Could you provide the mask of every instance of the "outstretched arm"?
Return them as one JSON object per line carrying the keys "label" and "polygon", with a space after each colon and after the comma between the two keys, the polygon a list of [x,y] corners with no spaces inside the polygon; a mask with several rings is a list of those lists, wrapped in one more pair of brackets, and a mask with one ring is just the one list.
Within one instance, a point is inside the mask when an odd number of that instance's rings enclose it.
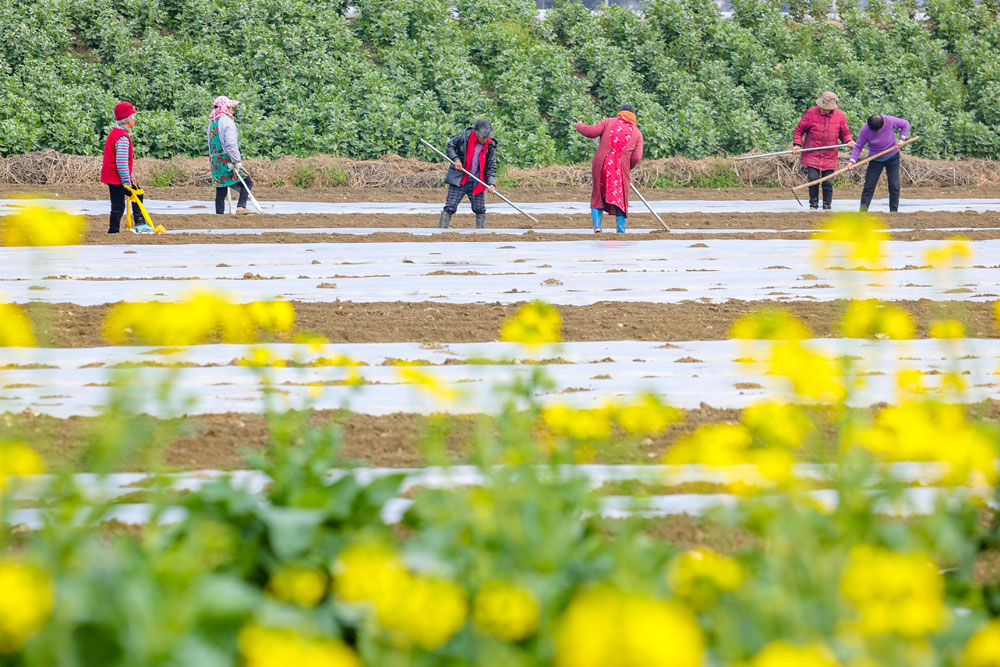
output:
{"label": "outstretched arm", "polygon": [[588,125],[581,122],[577,122],[576,129],[582,135],[589,138],[599,138],[603,133],[607,123],[607,119],[604,119],[593,125]]}

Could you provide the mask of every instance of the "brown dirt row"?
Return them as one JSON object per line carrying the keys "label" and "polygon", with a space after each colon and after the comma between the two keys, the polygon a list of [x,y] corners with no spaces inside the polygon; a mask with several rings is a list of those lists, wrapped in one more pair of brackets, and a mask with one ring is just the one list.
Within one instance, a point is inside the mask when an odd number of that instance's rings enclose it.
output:
{"label": "brown dirt row", "polygon": [[[166,467],[173,470],[210,469],[230,469],[246,467],[245,451],[266,450],[270,442],[270,428],[266,417],[254,414],[222,413],[161,420],[146,416],[135,417],[131,423],[118,426],[138,435],[136,445],[142,444],[142,434],[175,433],[168,443],[149,444],[155,448]],[[313,427],[338,423],[343,431],[342,462],[363,465],[397,467],[426,465],[429,461],[422,447],[422,440],[438,418],[406,413],[374,416],[334,411],[315,411],[307,417]],[[27,412],[0,414],[0,420],[7,436],[31,443],[54,470],[80,471],[91,469],[87,454],[89,445],[108,424],[103,418],[79,417],[60,419]],[[703,404],[699,408],[686,411],[683,420],[662,434],[635,442],[624,437],[595,450],[595,463],[657,463],[675,441],[704,424],[737,421],[739,410],[717,409]],[[495,433],[497,426],[493,418],[482,415],[448,417],[447,453],[453,462],[467,462],[470,454],[466,445],[477,428]],[[970,418],[1000,421],[1000,402],[988,401],[970,407]],[[121,470],[151,470],[146,458],[123,463]]]}
{"label": "brown dirt row", "polygon": [[[395,202],[444,203],[445,187],[394,188],[388,187],[299,188],[290,186],[269,187],[260,184],[254,191],[260,201],[369,202]],[[788,188],[747,187],[743,188],[643,188],[642,193],[649,200],[752,200],[795,199]],[[107,186],[100,184],[95,177],[92,181],[49,185],[0,183],[0,197],[12,197],[20,195],[41,196],[50,198],[103,200],[108,198]],[[515,202],[590,201],[591,189],[587,187],[572,186],[501,188],[502,193]],[[1000,198],[1000,183],[971,186],[941,186],[925,185],[903,188],[903,198],[921,199],[934,198]],[[153,187],[139,179],[149,200],[202,200],[209,209],[214,206],[214,189],[210,186],[194,187],[187,185],[163,187]],[[861,191],[858,186],[836,188],[834,197],[838,200],[859,200]],[[876,191],[876,198],[886,197],[887,192],[883,182]],[[502,203],[498,198],[487,195],[487,203]]]}
{"label": "brown dirt row", "polygon": [[[440,161],[425,162],[417,159],[388,155],[377,160],[361,161],[322,155],[305,158],[287,156],[274,160],[246,160],[246,166],[261,185],[384,187],[432,187],[443,184],[445,169]],[[739,162],[738,171],[731,157],[710,157],[696,160],[680,157],[644,160],[633,172],[633,179],[640,188],[665,183],[683,186],[722,182],[788,187],[806,180],[805,170],[792,155]],[[98,181],[101,157],[63,154],[50,150],[0,158],[0,183],[49,185]],[[995,161],[976,159],[950,160],[930,160],[904,154],[901,177],[903,185],[936,185],[969,186],[1000,185],[1000,172]],[[164,160],[139,157],[134,173],[141,184],[157,180],[174,185],[208,186],[210,182],[207,158],[176,158]],[[502,165],[501,182],[524,187],[578,186],[591,183],[591,168],[589,162],[575,165],[555,165],[533,168],[519,168]],[[864,178],[860,170],[843,175],[842,179],[857,184]]]}
{"label": "brown dirt row", "polygon": [[[817,337],[837,336],[836,325],[846,306],[843,300],[824,302],[800,301],[734,301],[722,303],[685,302],[670,304],[606,302],[583,306],[559,306],[563,321],[563,338],[568,341],[636,340],[647,341],[718,340],[728,338],[729,329],[736,320],[752,311],[769,308],[786,309],[804,320]],[[325,335],[332,343],[399,342],[443,343],[496,341],[502,322],[516,312],[521,304],[443,304],[424,302],[355,303],[351,302],[314,303],[294,302],[298,329]],[[40,341],[55,347],[95,347],[107,344],[101,333],[101,325],[109,310],[110,305],[40,304],[27,305]],[[918,335],[924,337],[930,321],[944,317],[955,317],[965,322],[969,337],[995,337],[992,303],[911,300],[892,302],[911,313],[918,323]]]}

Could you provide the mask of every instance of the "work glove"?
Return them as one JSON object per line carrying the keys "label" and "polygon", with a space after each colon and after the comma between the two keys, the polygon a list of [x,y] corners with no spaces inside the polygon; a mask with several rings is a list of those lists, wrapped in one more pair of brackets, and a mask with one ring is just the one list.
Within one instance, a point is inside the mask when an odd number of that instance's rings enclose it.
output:
{"label": "work glove", "polygon": [[242,162],[236,162],[232,164],[232,168],[234,172],[238,173],[243,171],[242,164]]}

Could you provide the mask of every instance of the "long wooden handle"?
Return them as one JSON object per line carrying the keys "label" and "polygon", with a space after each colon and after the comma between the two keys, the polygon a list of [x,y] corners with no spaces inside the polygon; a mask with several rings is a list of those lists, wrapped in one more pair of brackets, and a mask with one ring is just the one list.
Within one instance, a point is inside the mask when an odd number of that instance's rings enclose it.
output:
{"label": "long wooden handle", "polygon": [[[914,136],[902,142],[902,145],[895,145],[890,148],[880,152],[856,163],[852,166],[857,167],[877,158],[892,152],[908,144],[920,139],[920,136]],[[851,167],[844,167],[828,175],[812,181],[792,187],[793,191],[811,186],[816,185],[833,178],[851,169]]]}
{"label": "long wooden handle", "polygon": [[[492,192],[520,213],[527,217],[538,225],[538,220],[533,216],[524,211],[503,195],[494,188]],[[437,153],[447,161],[453,164],[453,161],[445,154],[439,150],[434,146],[425,140],[421,138],[420,141]],[[461,171],[485,187],[489,188],[490,186],[463,167]]]}
{"label": "long wooden handle", "polygon": [[[735,162],[738,161],[778,156],[797,152],[793,150],[784,150],[782,151],[751,155],[740,156],[733,158]],[[846,143],[817,147],[804,148],[799,150],[798,153],[802,153],[820,150],[837,149],[848,146]]]}

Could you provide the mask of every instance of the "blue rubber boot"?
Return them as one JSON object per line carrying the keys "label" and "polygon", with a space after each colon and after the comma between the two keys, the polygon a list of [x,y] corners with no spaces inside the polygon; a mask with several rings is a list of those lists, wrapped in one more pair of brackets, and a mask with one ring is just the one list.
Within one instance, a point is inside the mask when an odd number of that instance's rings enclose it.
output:
{"label": "blue rubber boot", "polygon": [[627,220],[626,216],[622,215],[616,215],[617,233],[625,233],[626,229]]}
{"label": "blue rubber boot", "polygon": [[591,208],[593,226],[595,233],[601,232],[602,228],[602,216],[603,210],[599,208]]}

